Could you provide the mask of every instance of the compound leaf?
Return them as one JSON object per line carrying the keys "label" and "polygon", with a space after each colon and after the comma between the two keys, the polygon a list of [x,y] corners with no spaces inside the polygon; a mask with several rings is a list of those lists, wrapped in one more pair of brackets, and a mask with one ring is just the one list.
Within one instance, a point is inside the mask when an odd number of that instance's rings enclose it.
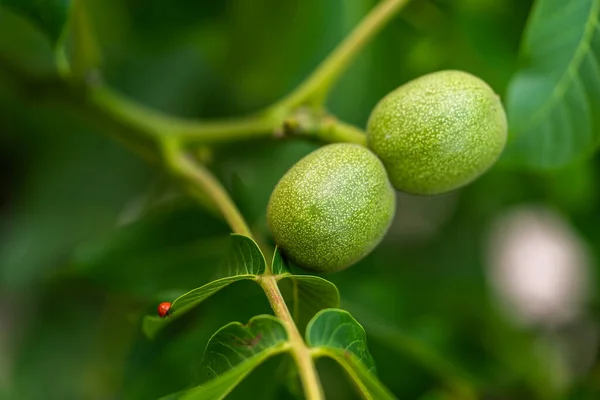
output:
{"label": "compound leaf", "polygon": [[504,163],[534,169],[548,169],[560,167],[595,150],[600,142],[600,100],[600,0],[537,0],[524,35],[521,50],[522,67],[516,74],[508,87],[507,106],[510,133],[508,145],[503,157]]}

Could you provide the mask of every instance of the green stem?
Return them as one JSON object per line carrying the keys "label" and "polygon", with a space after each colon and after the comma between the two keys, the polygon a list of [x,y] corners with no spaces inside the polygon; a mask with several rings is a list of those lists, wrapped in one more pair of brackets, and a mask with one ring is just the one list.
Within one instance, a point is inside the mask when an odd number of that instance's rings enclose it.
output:
{"label": "green stem", "polygon": [[270,113],[265,113],[247,117],[219,121],[205,122],[186,119],[168,115],[142,105],[105,86],[91,87],[88,93],[88,100],[91,107],[110,114],[123,124],[141,131],[154,138],[169,139],[176,139],[181,142],[197,142],[206,144],[247,139],[259,136],[270,137],[281,124],[282,118],[278,118]]}
{"label": "green stem", "polygon": [[[150,139],[157,140],[176,140],[183,145],[199,141],[204,144],[211,144],[221,142],[273,136],[278,129],[293,120],[297,126],[293,132],[287,132],[291,136],[305,136],[329,143],[346,142],[366,145],[366,137],[362,130],[328,115],[313,117],[310,121],[292,116],[287,119],[273,113],[265,113],[252,117],[204,123],[195,123],[182,119],[162,114],[129,100],[106,87],[98,87],[90,90],[87,96],[90,108],[98,114],[104,114],[108,118],[116,121],[129,129],[143,134]],[[319,125],[314,129],[306,127],[310,125]]]}
{"label": "green stem", "polygon": [[[189,183],[191,187],[201,189],[221,212],[233,231],[233,232],[253,237],[243,217],[232,200],[219,182],[206,168],[200,165],[183,152],[179,145],[172,140],[163,142],[163,147],[168,168]],[[306,397],[312,400],[324,400],[323,393],[318,375],[309,349],[306,345],[298,329],[278,287],[276,276],[272,272],[271,267],[267,265],[267,271],[257,279],[264,291],[275,314],[282,322],[289,336],[290,350],[297,366]]]}
{"label": "green stem", "polygon": [[[73,86],[82,84],[71,73],[64,51],[59,50],[57,56],[65,82],[51,82],[48,86],[37,78],[10,67],[10,60],[0,60],[0,69],[6,69],[18,82],[21,87],[26,89],[32,87],[36,99],[45,98],[51,101],[58,97],[64,103],[79,109],[99,120],[100,124],[111,126],[110,130],[121,136],[120,140],[137,149],[141,149],[144,156],[150,159],[155,158],[149,151],[148,140],[156,142],[160,139],[174,138],[181,143],[204,143],[209,144],[272,136],[281,131],[284,121],[303,104],[319,109],[332,85],[356,55],[376,34],[409,0],[382,0],[361,23],[299,87],[286,97],[261,113],[251,116],[220,121],[205,122],[171,116],[140,104],[105,86],[89,86],[85,91],[75,90]],[[364,143],[358,128],[351,128],[339,120],[324,129],[316,131],[312,137],[328,142],[342,141]],[[93,61],[96,50],[88,58]],[[90,44],[91,39],[81,45]]]}
{"label": "green stem", "polygon": [[364,47],[391,19],[394,15],[407,5],[410,0],[381,0],[352,32],[319,66],[297,89],[281,101],[278,106],[284,109],[293,109],[302,105],[309,105],[317,108],[321,107],[331,87],[345,70],[349,64]]}
{"label": "green stem", "polygon": [[198,194],[192,189],[200,188],[202,193],[207,195],[210,200],[223,216],[234,232],[248,236],[252,235],[250,230],[244,219],[234,203],[223,187],[210,171],[203,166],[197,163],[188,155],[184,154],[179,146],[173,142],[165,142],[164,147],[165,157],[169,168],[177,175],[185,180],[190,186],[192,194]]}
{"label": "green stem", "polygon": [[292,355],[297,365],[300,378],[306,398],[310,400],[324,400],[324,394],[321,385],[311,353],[298,329],[278,287],[276,276],[269,271],[263,275],[259,277],[259,283],[262,287],[276,316],[282,320],[288,334]]}
{"label": "green stem", "polygon": [[[409,0],[382,0],[363,20],[354,30],[297,89],[265,111],[252,116],[220,121],[206,122],[185,119],[167,115],[139,104],[105,87],[92,88],[89,92],[89,99],[91,106],[110,113],[124,124],[146,132],[149,136],[175,138],[182,142],[189,143],[193,142],[207,144],[273,136],[282,126],[287,117],[302,105],[308,105],[315,109],[320,109],[331,87],[359,52]],[[328,129],[317,131],[315,137],[327,142],[340,141],[347,141],[365,144],[364,140],[360,135],[361,131],[357,128],[352,128],[342,122],[337,121],[329,124]]]}
{"label": "green stem", "polygon": [[281,136],[300,137],[305,137],[331,143],[343,142],[354,143],[366,146],[367,142],[366,136],[362,130],[349,124],[339,121],[333,116],[327,114],[322,111],[316,111],[307,107],[300,107],[283,122],[283,126],[281,132]]}
{"label": "green stem", "polygon": [[334,120],[330,122],[325,121],[324,126],[321,130],[318,136],[320,140],[330,143],[335,143],[342,142],[353,143],[365,146],[367,145],[367,138],[363,131],[356,127],[338,120]]}
{"label": "green stem", "polygon": [[[93,85],[80,91],[82,82],[72,74],[63,50],[59,50],[57,56],[64,80],[45,85],[39,79],[10,66],[9,60],[0,60],[0,69],[4,69],[17,80],[20,87],[27,89],[31,87],[36,99],[55,100],[57,96],[63,102],[95,118],[101,125],[109,126],[112,134],[121,136],[119,140],[143,154],[148,159],[156,158],[150,152],[156,152],[156,146],[148,143],[173,138],[183,144],[210,144],[273,136],[281,132],[284,122],[304,104],[310,106],[315,110],[320,109],[329,89],[356,55],[375,35],[409,0],[382,0],[361,23],[299,87],[286,97],[260,113],[251,116],[219,121],[207,122],[176,117],[142,105],[105,86]],[[329,116],[323,115],[322,125],[327,127],[313,132],[310,136],[328,142],[344,141],[365,144],[360,130],[336,120],[332,123]],[[82,63],[84,71],[96,57],[94,50],[89,57],[90,63]],[[84,47],[93,41],[88,40],[82,43]]]}

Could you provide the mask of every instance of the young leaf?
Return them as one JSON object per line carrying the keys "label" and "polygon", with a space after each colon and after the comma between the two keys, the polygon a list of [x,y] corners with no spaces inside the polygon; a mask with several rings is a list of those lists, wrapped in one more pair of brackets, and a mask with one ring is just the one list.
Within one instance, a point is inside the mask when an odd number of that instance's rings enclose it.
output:
{"label": "young leaf", "polygon": [[272,270],[275,275],[287,274],[291,273],[282,256],[281,251],[278,246],[276,248],[273,256],[272,265]]}
{"label": "young leaf", "polygon": [[508,88],[507,103],[509,126],[509,142],[503,158],[506,163],[537,169],[546,169],[559,167],[594,150],[600,141],[600,115],[597,111],[600,107],[600,29],[598,29],[600,13],[600,0],[537,0],[524,35],[521,51],[523,66],[514,77]]}
{"label": "young leaf", "polygon": [[377,379],[374,361],[368,350],[366,340],[366,334],[362,326],[346,311],[338,309],[327,309],[319,312],[309,323],[306,332],[306,340],[308,345],[313,348],[314,357],[326,356],[336,360],[348,374],[364,399],[371,400],[382,400],[395,398],[383,384]]}
{"label": "young leaf", "polygon": [[339,291],[335,285],[329,281],[317,276],[295,274],[291,273],[284,260],[279,249],[276,248],[272,264],[274,273],[281,276],[279,283],[280,288],[284,297],[290,308],[293,317],[299,329],[302,331],[317,312],[323,309],[339,307],[340,299]]}
{"label": "young leaf", "polygon": [[225,398],[250,372],[268,358],[287,350],[288,344],[287,334],[284,327],[276,317],[268,315],[263,315],[252,318],[245,326],[238,322],[233,322],[225,326],[215,333],[208,343],[201,367],[206,379],[204,383],[194,388],[175,393],[163,398],[163,400],[183,399],[188,400],[217,400]]}
{"label": "young leaf", "polygon": [[185,293],[174,300],[169,311],[170,316],[164,318],[160,318],[156,316],[145,316],[143,323],[143,330],[148,337],[153,338],[163,327],[212,295],[232,283],[245,279],[254,280],[257,275],[261,274],[265,271],[266,263],[264,257],[257,245],[251,238],[242,235],[234,234],[231,237],[231,247],[227,261],[227,277],[219,279]]}
{"label": "young leaf", "polygon": [[50,40],[53,46],[57,43],[63,31],[63,28],[67,22],[71,0],[47,0],[43,1],[35,0],[0,0],[0,7],[4,6],[21,14],[28,18],[42,30]]}
{"label": "young leaf", "polygon": [[232,248],[230,256],[228,260],[228,272],[230,275],[246,273],[245,274],[259,275],[265,273],[266,261],[258,245],[250,238],[246,236],[238,234],[232,234]]}

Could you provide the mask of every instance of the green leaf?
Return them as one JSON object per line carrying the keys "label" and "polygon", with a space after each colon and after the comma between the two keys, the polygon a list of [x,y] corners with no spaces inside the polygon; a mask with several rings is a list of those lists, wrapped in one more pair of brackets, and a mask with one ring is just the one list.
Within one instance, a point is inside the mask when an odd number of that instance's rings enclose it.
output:
{"label": "green leaf", "polygon": [[309,322],[317,312],[323,309],[330,308],[338,308],[340,303],[340,296],[337,287],[331,282],[320,277],[309,275],[301,275],[291,273],[282,256],[279,248],[276,248],[273,258],[272,264],[274,273],[281,276],[278,282],[281,291],[290,309],[299,330],[303,331]]}
{"label": "green leaf", "polygon": [[233,243],[232,252],[229,258],[227,266],[229,275],[242,274],[248,274],[259,275],[265,273],[266,263],[264,256],[255,241],[246,236],[237,234],[232,234]]}
{"label": "green leaf", "polygon": [[264,273],[266,265],[265,259],[257,245],[251,238],[237,234],[231,234],[231,247],[226,266],[228,276],[214,281],[200,287],[192,290],[180,296],[173,301],[170,310],[170,316],[164,318],[160,318],[156,316],[145,316],[143,323],[143,330],[148,337],[152,338],[165,326],[172,321],[176,319],[215,293],[235,282],[246,279],[251,280],[255,280],[257,275]]}
{"label": "green leaf", "polygon": [[56,45],[63,31],[63,29],[68,19],[71,0],[0,0],[0,7],[4,6],[25,16],[38,26],[48,37],[53,45]]}
{"label": "green leaf", "polygon": [[505,163],[535,169],[547,169],[560,167],[595,150],[600,140],[600,86],[600,0],[537,0],[522,42],[521,57],[523,66],[512,79],[508,89],[507,104],[510,137],[503,159]]}
{"label": "green leaf", "polygon": [[366,334],[362,326],[346,311],[338,309],[327,309],[319,312],[309,323],[306,332],[306,340],[308,345],[314,349],[313,353],[316,357],[327,356],[337,361],[348,374],[364,398],[382,400],[395,398],[383,384],[377,379],[374,361],[368,350],[366,340]]}
{"label": "green leaf", "polygon": [[272,270],[275,275],[287,274],[291,273],[283,258],[280,250],[279,247],[276,247],[273,257],[272,264]]}
{"label": "green leaf", "polygon": [[215,333],[207,345],[201,368],[206,380],[202,385],[167,396],[162,399],[166,400],[182,399],[189,400],[197,399],[206,400],[216,400],[225,398],[250,372],[268,358],[288,350],[288,338],[284,327],[276,317],[268,315],[263,315],[252,318],[245,326],[238,322],[233,322],[225,326]]}

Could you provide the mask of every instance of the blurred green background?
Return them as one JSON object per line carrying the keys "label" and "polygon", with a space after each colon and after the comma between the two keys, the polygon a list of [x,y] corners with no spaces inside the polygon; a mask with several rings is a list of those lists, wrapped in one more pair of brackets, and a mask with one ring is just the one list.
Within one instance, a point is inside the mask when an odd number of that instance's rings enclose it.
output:
{"label": "blurred green background", "polygon": [[[227,227],[187,198],[169,177],[119,145],[78,113],[58,102],[42,102],[19,91],[14,77],[0,71],[0,399],[149,399],[182,389],[197,379],[204,346],[214,331],[231,320],[246,321],[254,315],[271,311],[259,287],[242,282],[224,290],[172,325],[152,343],[141,334],[141,316],[154,312],[157,303],[210,281],[226,251]],[[366,259],[339,274],[328,276],[340,289],[343,305],[364,325],[381,380],[401,399],[600,399],[599,317],[597,257],[600,251],[598,158],[549,173],[528,173],[496,167],[472,185],[447,195],[428,198],[399,195],[397,217],[383,244]],[[255,111],[288,93],[333,49],[373,6],[376,0],[267,0],[227,1],[89,0],[91,17],[102,52],[102,77],[109,85],[145,104],[176,115],[201,118],[227,117]],[[530,0],[416,0],[394,19],[352,65],[335,89],[327,107],[342,119],[363,127],[373,106],[383,95],[408,80],[435,70],[454,68],[477,74],[502,95],[516,67],[519,43],[531,6]],[[210,165],[231,193],[252,227],[266,238],[265,208],[273,186],[288,168],[319,144],[306,142],[269,140],[218,147]],[[0,61],[41,79],[56,74],[50,45],[27,20],[0,8]],[[230,397],[242,399],[288,399],[295,392],[286,386],[286,359],[275,358],[256,370]],[[319,367],[328,399],[354,399],[356,394],[338,366],[325,360]]]}

